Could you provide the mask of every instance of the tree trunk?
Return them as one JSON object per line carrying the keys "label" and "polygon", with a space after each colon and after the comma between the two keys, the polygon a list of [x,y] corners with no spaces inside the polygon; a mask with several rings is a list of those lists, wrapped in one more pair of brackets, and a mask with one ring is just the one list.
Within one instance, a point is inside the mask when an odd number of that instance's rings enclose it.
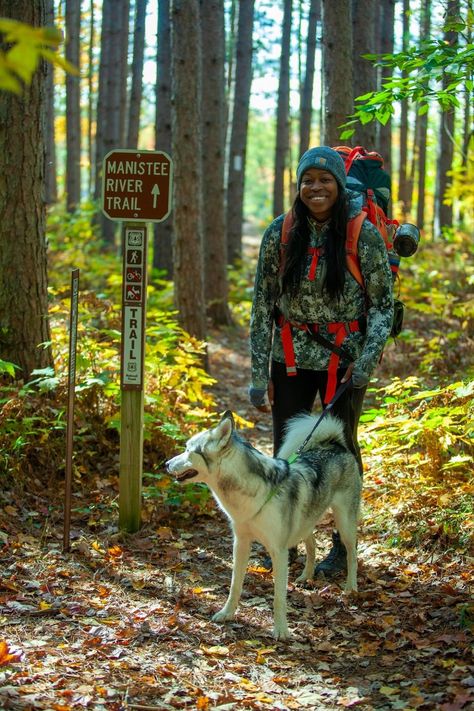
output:
{"label": "tree trunk", "polygon": [[139,135],[140,123],[140,116],[143,82],[144,51],[145,41],[145,28],[147,0],[136,0],[135,9],[134,43],[133,47],[132,78],[130,97],[128,127],[126,144],[128,148],[137,148]]}
{"label": "tree trunk", "polygon": [[238,7],[238,33],[235,66],[235,88],[234,92],[228,166],[227,191],[227,213],[226,217],[227,231],[228,261],[232,263],[241,258],[244,189],[245,179],[245,167],[250,93],[252,78],[252,47],[254,0],[240,0]]}
{"label": "tree trunk", "polygon": [[[66,78],[66,207],[69,212],[74,212],[81,200],[81,112],[80,89],[80,77],[67,73]],[[80,40],[81,18],[81,0],[65,0],[66,53],[66,59],[80,70]]]}
{"label": "tree trunk", "polygon": [[341,126],[353,111],[352,58],[352,13],[351,0],[323,0],[322,5],[323,39],[324,106],[323,142],[327,145],[336,145],[340,143]]}
{"label": "tree trunk", "polygon": [[[352,0],[353,36],[353,57],[354,99],[377,89],[377,74],[372,62],[362,57],[362,55],[376,52],[376,5],[375,0]],[[375,149],[377,124],[374,120],[364,125],[358,123],[352,141],[353,145],[363,145],[369,150]]]}
{"label": "tree trunk", "polygon": [[[392,54],[394,49],[394,30],[395,8],[395,0],[381,0],[380,25],[380,43],[379,52],[382,54]],[[392,168],[391,150],[392,148],[392,120],[390,119],[385,126],[379,124],[377,127],[377,140],[378,150],[384,159],[384,165],[386,170],[391,174]],[[390,79],[392,73],[390,69],[384,67],[381,72],[380,80],[382,84]]]}
{"label": "tree trunk", "polygon": [[[54,365],[50,347],[39,345],[50,342],[47,285],[47,248],[45,236],[44,183],[44,110],[45,68],[43,64],[35,73],[30,86],[25,88],[21,97],[4,91],[0,106],[0,358],[15,363],[21,368],[17,376],[27,381],[33,370]],[[2,15],[37,27],[45,25],[45,0],[2,0]]]}
{"label": "tree trunk", "polygon": [[[55,131],[54,122],[55,118],[54,95],[54,68],[51,63],[47,63],[46,69],[45,90],[45,196],[45,200],[48,205],[56,203],[58,199],[57,180],[56,149],[55,144]],[[46,25],[54,27],[54,0],[46,0]]]}
{"label": "tree trunk", "polygon": [[[437,167],[437,187],[435,199],[436,229],[437,234],[445,227],[452,227],[453,214],[452,205],[444,204],[444,198],[449,182],[448,173],[452,167],[454,148],[455,116],[454,108],[449,107],[441,110],[438,162]],[[459,15],[459,0],[448,0],[446,21],[451,21]],[[447,28],[444,33],[444,40],[447,45],[455,45],[457,41],[457,32]],[[446,89],[450,82],[449,77],[443,77],[443,89]]]}
{"label": "tree trunk", "polygon": [[[97,200],[101,197],[102,182],[102,162],[105,155],[112,150],[121,147],[124,137],[123,132],[126,103],[124,99],[124,86],[126,86],[126,74],[124,70],[126,66],[126,57],[124,60],[124,36],[128,38],[129,0],[104,0],[102,12],[102,29],[99,77],[99,89],[97,115],[96,154],[96,179],[95,196]],[[104,240],[110,246],[114,246],[116,224],[101,214],[99,219]]]}
{"label": "tree trunk", "polygon": [[[400,204],[400,209],[404,219],[407,214],[408,192],[407,176],[408,154],[408,100],[404,98],[401,102],[400,123],[400,154],[399,177],[398,201]],[[410,45],[410,4],[409,0],[403,0],[403,32],[402,48],[405,53]],[[401,77],[407,77],[407,72],[403,69]]]}
{"label": "tree trunk", "polygon": [[308,30],[306,46],[306,61],[304,81],[301,93],[299,134],[299,158],[309,147],[311,136],[313,93],[315,66],[316,40],[317,23],[321,21],[321,0],[311,0],[308,21]]}
{"label": "tree trunk", "polygon": [[95,74],[94,61],[95,31],[95,9],[94,0],[90,0],[90,13],[89,36],[88,59],[88,75],[87,79],[88,89],[88,108],[87,106],[88,120],[87,150],[89,170],[88,171],[88,192],[89,198],[93,198],[93,189],[95,173],[94,155],[93,148],[93,133],[94,107],[95,94],[94,85],[94,72]]}
{"label": "tree trunk", "polygon": [[[161,0],[158,4],[157,51],[157,71],[155,91],[156,100],[155,127],[155,148],[172,155],[171,106],[171,60],[170,37],[170,0]],[[155,223],[154,232],[153,267],[165,271],[167,278],[173,279],[173,209],[170,215],[163,223]]]}
{"label": "tree trunk", "polygon": [[225,96],[225,38],[224,5],[223,0],[200,0],[201,22],[202,72],[202,143],[204,147],[202,158],[204,265],[204,280],[207,314],[215,325],[229,325],[232,321],[228,304],[227,260],[225,221],[224,176],[226,107]]}
{"label": "tree trunk", "polygon": [[285,208],[285,170],[288,164],[289,142],[289,107],[290,85],[290,53],[292,10],[292,0],[285,0],[282,32],[279,79],[277,111],[275,157],[273,200],[273,213],[275,217],[283,213]]}
{"label": "tree trunk", "polygon": [[198,0],[172,0],[171,11],[171,49],[172,71],[172,141],[174,165],[174,226],[175,230],[174,269],[175,299],[181,325],[188,332],[201,340],[205,338],[206,328],[203,277],[202,202],[201,151],[202,141],[200,129],[201,59]]}
{"label": "tree trunk", "polygon": [[[426,113],[419,117],[418,150],[418,188],[417,211],[416,224],[421,231],[425,226],[425,200],[426,180],[427,148],[428,114]],[[421,37],[430,37],[431,0],[423,0],[421,24]]]}

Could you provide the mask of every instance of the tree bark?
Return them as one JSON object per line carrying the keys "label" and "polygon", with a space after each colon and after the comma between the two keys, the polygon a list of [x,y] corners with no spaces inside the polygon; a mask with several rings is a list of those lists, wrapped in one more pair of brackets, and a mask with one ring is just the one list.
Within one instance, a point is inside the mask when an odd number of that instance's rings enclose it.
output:
{"label": "tree bark", "polygon": [[[51,63],[47,63],[45,85],[45,190],[45,200],[48,205],[56,203],[58,199],[57,178],[56,150],[55,141],[55,128],[54,124],[55,118],[54,96],[55,92],[54,85],[54,68]],[[54,27],[54,0],[46,0],[46,16],[45,21],[47,26]]]}
{"label": "tree bark", "polygon": [[285,205],[285,170],[288,164],[289,144],[289,108],[290,86],[290,53],[292,10],[292,0],[285,0],[282,31],[277,111],[276,132],[275,159],[273,198],[273,213],[275,217],[283,213]]}
{"label": "tree bark", "polygon": [[306,45],[306,61],[304,81],[301,92],[299,136],[299,158],[309,147],[311,136],[313,93],[315,66],[316,40],[317,24],[321,19],[321,0],[311,0],[308,19],[308,31]]}
{"label": "tree bark", "polygon": [[[21,97],[4,91],[0,106],[0,358],[14,363],[21,368],[18,377],[27,381],[34,369],[52,367],[53,363],[50,345],[41,346],[50,341],[47,286],[47,247],[45,237],[44,180],[44,108],[45,70],[44,64],[35,72],[30,86],[25,88]],[[45,24],[45,0],[4,0],[2,4],[3,16],[39,27]]]}
{"label": "tree bark", "polygon": [[[81,200],[81,111],[80,88],[80,77],[67,73],[66,78],[66,205],[68,212],[74,212]],[[80,40],[81,18],[81,0],[65,0],[66,53],[66,59],[80,70]]]}
{"label": "tree bark", "polygon": [[351,0],[322,0],[323,41],[324,106],[323,141],[326,145],[336,145],[340,143],[341,126],[353,111],[352,58],[352,5]]}
{"label": "tree bark", "polygon": [[[444,197],[450,180],[448,173],[452,167],[454,151],[455,113],[454,108],[441,109],[440,124],[439,149],[437,167],[437,188],[435,197],[436,233],[440,232],[444,227],[452,227],[453,215],[452,205],[444,204]],[[459,15],[459,0],[448,0],[446,20],[452,20]],[[444,40],[447,45],[455,45],[457,41],[457,32],[447,28],[444,33]],[[443,90],[451,83],[449,77],[443,76]]]}
{"label": "tree bark", "polygon": [[[354,99],[377,89],[377,77],[376,70],[371,61],[364,59],[362,55],[376,52],[376,5],[375,0],[352,0],[353,26],[353,55]],[[376,145],[376,133],[377,125],[374,120],[364,125],[358,123],[352,141],[353,145],[363,145],[369,150],[373,150]]]}
{"label": "tree bark", "polygon": [[[419,117],[418,148],[418,188],[417,211],[416,223],[419,229],[423,229],[425,225],[425,198],[426,180],[427,148],[428,114],[426,113]],[[429,37],[430,33],[431,0],[424,0],[422,8],[422,17],[421,26],[422,28],[421,37]]]}
{"label": "tree bark", "polygon": [[227,193],[227,213],[226,217],[227,231],[228,261],[233,263],[241,257],[242,241],[243,206],[249,106],[252,77],[252,47],[254,0],[240,0],[238,7],[238,33],[235,66],[235,87],[233,101],[231,131],[228,164]]}
{"label": "tree bark", "polygon": [[174,226],[175,230],[174,267],[175,300],[181,325],[190,334],[202,340],[206,332],[203,272],[201,145],[202,147],[200,106],[201,84],[201,54],[199,24],[199,0],[172,0],[171,9],[172,106],[172,153],[174,161]]}
{"label": "tree bark", "polygon": [[145,31],[147,0],[136,0],[135,9],[134,41],[133,48],[132,73],[132,78],[129,107],[129,115],[126,146],[129,148],[137,148],[138,144],[140,124],[140,117],[143,83],[144,52],[145,42]]}
{"label": "tree bark", "polygon": [[[392,54],[394,49],[394,30],[395,8],[395,0],[381,0],[380,25],[380,45],[379,52],[382,54]],[[391,156],[392,146],[392,121],[390,118],[385,126],[380,124],[377,128],[377,140],[378,150],[384,159],[384,165],[386,170],[391,174],[392,168],[392,160]],[[389,80],[391,76],[391,72],[390,68],[383,68],[380,76],[381,84]]]}
{"label": "tree bark", "polygon": [[229,325],[232,321],[228,303],[227,258],[225,220],[224,179],[226,105],[225,96],[225,40],[224,7],[223,0],[200,0],[201,24],[202,70],[202,141],[204,148],[202,156],[203,202],[204,273],[204,284],[207,313],[214,325]]}
{"label": "tree bark", "polygon": [[[407,176],[408,154],[408,100],[404,98],[401,102],[400,123],[400,154],[399,177],[398,202],[400,203],[400,209],[404,219],[407,213],[408,199],[408,180]],[[408,49],[410,42],[410,4],[409,0],[403,0],[403,33],[402,48],[404,52]],[[402,77],[407,77],[407,72],[402,70]]]}

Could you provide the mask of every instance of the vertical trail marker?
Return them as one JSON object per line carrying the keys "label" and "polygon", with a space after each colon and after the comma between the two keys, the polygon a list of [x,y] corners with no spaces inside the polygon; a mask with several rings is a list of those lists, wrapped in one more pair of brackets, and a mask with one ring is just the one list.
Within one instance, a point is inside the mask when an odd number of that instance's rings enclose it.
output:
{"label": "vertical trail marker", "polygon": [[143,455],[144,367],[146,319],[147,245],[148,238],[145,222],[161,222],[167,218],[171,210],[172,174],[172,161],[168,154],[161,151],[138,151],[119,148],[108,153],[103,160],[102,179],[102,211],[109,218],[123,223],[123,279],[122,302],[121,385],[121,410],[119,496],[119,528],[134,533],[140,528]]}
{"label": "vertical trail marker", "polygon": [[65,495],[64,502],[64,517],[63,552],[69,551],[70,545],[71,490],[72,488],[72,461],[75,393],[77,336],[78,313],[79,277],[80,269],[74,269],[71,273],[70,323],[69,334],[68,388],[66,439]]}

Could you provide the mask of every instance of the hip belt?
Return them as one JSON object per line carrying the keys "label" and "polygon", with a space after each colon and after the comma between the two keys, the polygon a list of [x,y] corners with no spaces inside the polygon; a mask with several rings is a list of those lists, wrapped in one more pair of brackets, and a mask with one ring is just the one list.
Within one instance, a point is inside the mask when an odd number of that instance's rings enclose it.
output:
{"label": "hip belt", "polygon": [[342,347],[347,336],[353,332],[365,331],[366,322],[364,318],[354,320],[350,322],[331,322],[324,325],[328,333],[336,335],[333,343],[320,334],[320,325],[316,323],[306,323],[300,324],[291,322],[278,312],[275,317],[275,321],[280,330],[287,374],[289,376],[296,376],[297,372],[292,333],[293,328],[304,331],[321,345],[332,352],[329,361],[327,386],[323,404],[329,403],[335,394],[337,382],[337,371],[341,357],[352,363],[352,355]]}

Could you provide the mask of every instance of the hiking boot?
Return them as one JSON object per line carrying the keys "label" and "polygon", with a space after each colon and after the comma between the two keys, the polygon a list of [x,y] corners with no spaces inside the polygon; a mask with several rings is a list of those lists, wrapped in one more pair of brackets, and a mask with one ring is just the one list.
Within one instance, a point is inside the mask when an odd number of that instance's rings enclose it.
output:
{"label": "hiking boot", "polygon": [[[298,556],[298,552],[296,547],[294,547],[289,549],[288,554],[288,563],[289,565],[293,564],[296,560]],[[270,571],[272,570],[272,561],[270,556],[267,555],[263,558],[261,566]]]}
{"label": "hiking boot", "polygon": [[347,555],[345,547],[341,541],[339,533],[336,530],[332,535],[333,546],[326,558],[316,565],[314,572],[314,577],[316,577],[320,574],[323,573],[326,578],[330,578],[342,571],[346,572],[347,568]]}

